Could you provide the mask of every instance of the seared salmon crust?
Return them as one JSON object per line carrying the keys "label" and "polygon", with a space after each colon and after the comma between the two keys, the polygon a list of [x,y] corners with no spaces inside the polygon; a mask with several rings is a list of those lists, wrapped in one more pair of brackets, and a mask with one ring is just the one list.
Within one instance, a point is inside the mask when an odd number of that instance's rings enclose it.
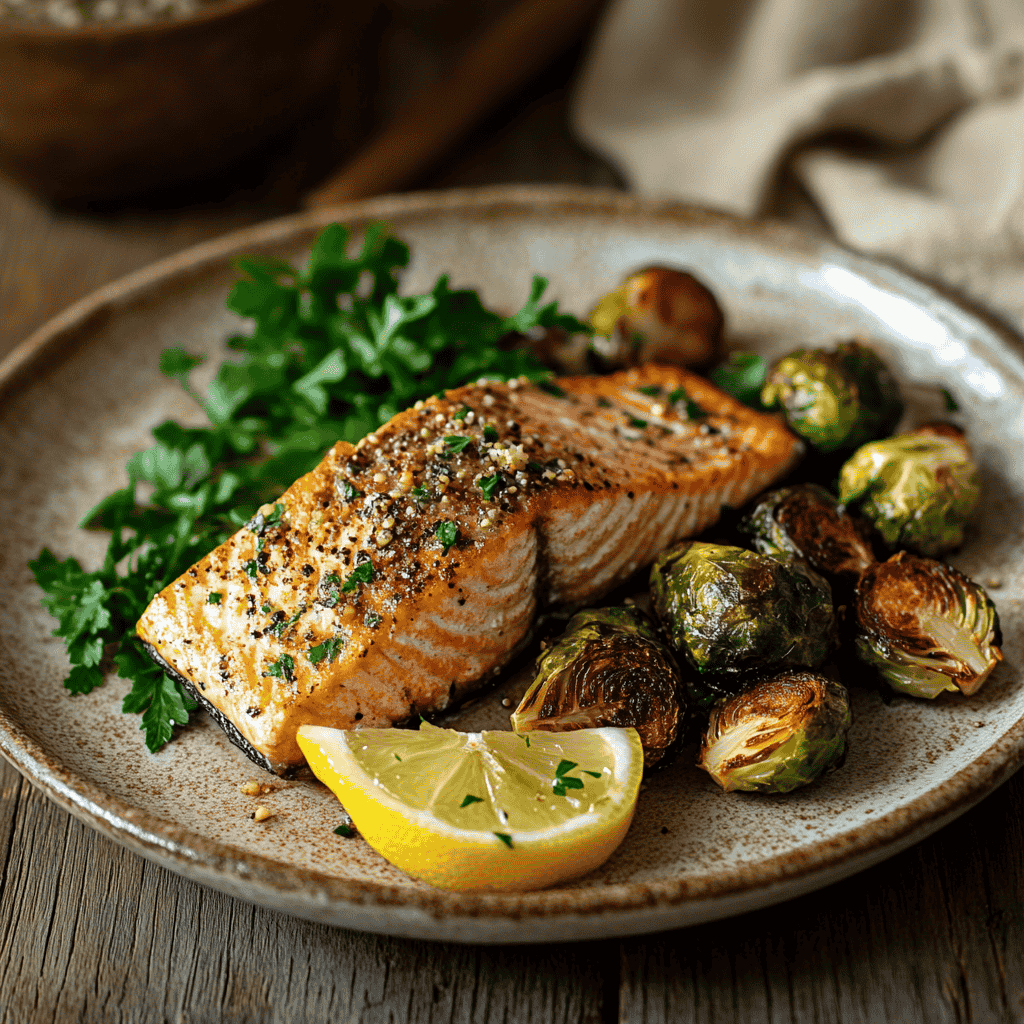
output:
{"label": "seared salmon crust", "polygon": [[775,418],[748,409],[703,379],[680,369],[652,365],[603,377],[563,378],[553,385],[483,382],[448,392],[399,414],[354,447],[339,441],[319,464],[246,526],[157,595],[136,627],[155,659],[190,689],[248,755],[267,770],[285,774],[304,763],[294,736],[303,722],[343,728],[386,727],[460,700],[508,662],[527,640],[538,610],[554,605],[581,606],[594,602],[668,546],[713,524],[724,506],[738,506],[786,472],[800,453],[799,443]]}

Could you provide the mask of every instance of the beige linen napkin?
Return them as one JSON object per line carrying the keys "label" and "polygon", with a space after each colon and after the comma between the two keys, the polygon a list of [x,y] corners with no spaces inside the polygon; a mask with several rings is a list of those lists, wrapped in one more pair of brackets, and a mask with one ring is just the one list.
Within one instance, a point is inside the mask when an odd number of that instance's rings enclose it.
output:
{"label": "beige linen napkin", "polygon": [[841,241],[861,250],[890,256],[967,292],[1024,326],[1024,0],[612,0],[583,71],[572,108],[573,125],[582,138],[617,166],[638,193],[675,198],[748,214],[779,214],[780,181],[795,175]]}

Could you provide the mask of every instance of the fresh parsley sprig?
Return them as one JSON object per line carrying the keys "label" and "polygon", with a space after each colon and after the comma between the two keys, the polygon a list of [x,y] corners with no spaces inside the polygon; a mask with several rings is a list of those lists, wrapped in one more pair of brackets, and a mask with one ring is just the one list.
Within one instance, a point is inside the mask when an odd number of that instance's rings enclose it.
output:
{"label": "fresh parsley sprig", "polygon": [[[169,420],[153,430],[154,445],[128,459],[126,485],[98,503],[82,524],[111,532],[103,566],[87,572],[74,557],[61,561],[46,549],[29,565],[44,593],[43,604],[60,622],[55,634],[64,639],[72,667],[64,685],[73,693],[87,693],[100,684],[109,666],[132,683],[122,711],[141,714],[148,748],[159,750],[195,706],[185,690],[148,657],[133,627],[151,599],[192,564],[250,520],[260,506],[274,500],[296,478],[312,469],[337,439],[354,442],[415,401],[484,376],[543,378],[548,373],[530,351],[504,343],[508,336],[542,327],[589,331],[578,319],[558,312],[556,303],[540,304],[547,282],[536,276],[525,305],[508,319],[486,309],[475,291],[452,289],[446,274],[425,295],[399,296],[398,272],[408,264],[409,248],[377,224],[367,229],[360,250],[351,256],[349,230],[335,223],[318,235],[305,271],[273,258],[240,258],[241,277],[227,297],[228,308],[253,322],[251,329],[228,340],[237,357],[221,363],[204,397],[191,383],[191,373],[204,359],[179,347],[163,352],[159,367],[205,409],[209,426],[189,429]],[[275,527],[282,516],[276,507],[260,525]],[[294,668],[283,657],[273,668],[286,677]],[[314,648],[320,660],[332,660],[336,651]]]}

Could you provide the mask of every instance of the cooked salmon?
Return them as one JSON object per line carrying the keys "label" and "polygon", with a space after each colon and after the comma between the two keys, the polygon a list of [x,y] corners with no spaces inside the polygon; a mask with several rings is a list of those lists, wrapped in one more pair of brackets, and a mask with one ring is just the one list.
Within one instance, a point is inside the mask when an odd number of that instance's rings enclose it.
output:
{"label": "cooked salmon", "polygon": [[250,756],[268,770],[285,774],[304,763],[294,736],[303,722],[344,728],[385,727],[458,701],[502,667],[525,643],[540,608],[591,604],[672,543],[714,524],[724,506],[737,506],[784,474],[799,454],[799,443],[775,418],[754,412],[691,373],[676,368],[648,366],[603,377],[563,378],[553,385],[487,382],[456,389],[399,414],[355,446],[338,442],[315,470],[298,480],[271,506],[155,597],[136,628],[154,658],[186,685]]}

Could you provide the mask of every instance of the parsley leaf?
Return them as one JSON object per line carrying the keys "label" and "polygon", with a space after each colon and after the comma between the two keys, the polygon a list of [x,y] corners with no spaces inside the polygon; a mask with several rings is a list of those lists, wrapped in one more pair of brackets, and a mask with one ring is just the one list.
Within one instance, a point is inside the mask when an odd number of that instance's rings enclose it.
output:
{"label": "parsley leaf", "polygon": [[768,372],[768,364],[764,358],[754,352],[738,352],[732,354],[727,362],[713,369],[710,374],[711,380],[720,388],[752,408],[761,409],[760,395]]}
{"label": "parsley leaf", "polygon": [[368,583],[372,581],[374,577],[374,569],[371,561],[367,560],[357,565],[342,584],[341,589],[342,593],[348,593],[356,590],[359,583]]}
{"label": "parsley leaf", "polygon": [[450,453],[461,453],[471,442],[473,437],[458,435],[449,435],[444,437],[446,451]]}
{"label": "parsley leaf", "polygon": [[460,805],[460,808],[464,808],[476,802],[483,802],[484,799],[471,794],[466,794]]}
{"label": "parsley leaf", "polygon": [[308,649],[308,656],[310,663],[316,666],[325,661],[329,664],[334,660],[338,653],[344,645],[344,640],[341,638],[332,638]]}
{"label": "parsley leaf", "polygon": [[[197,393],[189,377],[203,359],[176,346],[160,355],[160,369],[178,383],[207,414],[207,425],[187,428],[168,420],[153,430],[153,445],[128,459],[126,486],[105,497],[85,518],[82,525],[111,534],[102,566],[87,572],[73,557],[61,561],[47,549],[29,563],[68,650],[70,670],[64,685],[73,693],[87,693],[103,681],[105,654],[133,685],[123,709],[142,716],[147,745],[155,751],[183,724],[193,703],[183,687],[149,659],[133,627],[152,598],[208,552],[247,524],[258,534],[280,523],[285,507],[279,503],[262,520],[257,511],[275,500],[294,480],[314,468],[338,439],[353,443],[417,401],[486,376],[544,378],[549,373],[528,349],[498,345],[507,336],[549,326],[589,334],[589,327],[542,300],[547,282],[535,277],[524,307],[507,319],[487,309],[473,290],[452,289],[445,275],[424,295],[398,295],[398,272],[408,264],[409,248],[378,223],[366,229],[361,245],[354,247],[347,227],[334,223],[319,233],[305,269],[265,256],[238,259],[241,276],[226,299],[228,308],[251,323],[226,342],[233,355],[218,367],[204,396]],[[329,606],[373,572],[367,562],[345,581],[321,587],[321,602]],[[252,581],[272,570],[254,559],[243,566]]]}
{"label": "parsley leaf", "polygon": [[294,658],[290,655],[284,654],[276,661],[267,666],[265,675],[280,678],[284,678],[290,682],[294,680]]}
{"label": "parsley leaf", "polygon": [[449,521],[441,521],[436,528],[436,535],[443,546],[443,554],[447,555],[452,546],[455,544],[459,536],[459,529],[456,523]]}
{"label": "parsley leaf", "polygon": [[499,436],[497,429],[489,424],[484,426],[483,434],[484,440],[488,442],[493,442],[498,440]]}
{"label": "parsley leaf", "polygon": [[509,834],[495,831],[493,834],[510,849],[514,849],[512,839]]}
{"label": "parsley leaf", "polygon": [[490,476],[480,478],[478,484],[484,495],[485,500],[492,501],[495,489],[502,479],[500,473],[496,473]]}

